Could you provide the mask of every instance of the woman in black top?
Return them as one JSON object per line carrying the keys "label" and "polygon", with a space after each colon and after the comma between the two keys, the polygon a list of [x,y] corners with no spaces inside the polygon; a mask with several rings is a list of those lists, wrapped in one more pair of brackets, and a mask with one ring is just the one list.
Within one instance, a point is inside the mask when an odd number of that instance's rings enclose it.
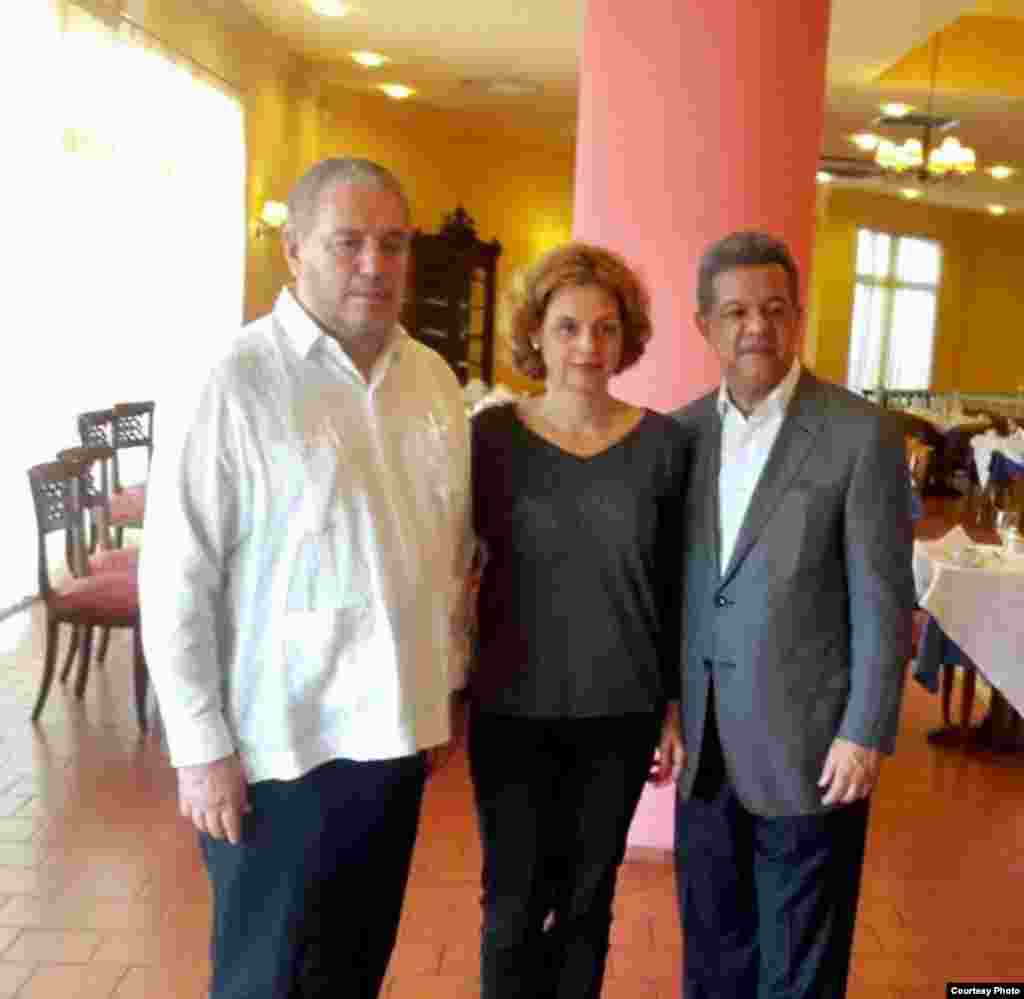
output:
{"label": "woman in black top", "polygon": [[615,399],[608,391],[609,378],[638,360],[651,333],[647,294],[623,260],[597,247],[569,243],[542,258],[516,289],[512,321],[515,362],[526,374],[546,380],[543,395],[480,412],[473,424],[474,526],[486,552],[478,601],[479,656],[471,681],[470,763],[483,843],[482,995],[487,999],[519,997],[597,998],[603,978],[617,869],[624,855],[627,831],[646,778],[665,783],[678,775],[683,755],[678,718],[679,596],[681,573],[680,513],[687,452],[679,427],[669,418]]}

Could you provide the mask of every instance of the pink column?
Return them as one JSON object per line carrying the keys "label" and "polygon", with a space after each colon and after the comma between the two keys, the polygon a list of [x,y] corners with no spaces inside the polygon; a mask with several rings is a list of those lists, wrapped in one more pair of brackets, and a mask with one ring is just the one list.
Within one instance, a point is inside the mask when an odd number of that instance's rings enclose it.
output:
{"label": "pink column", "polygon": [[[627,400],[663,411],[681,406],[718,382],[718,366],[694,327],[696,263],[707,244],[733,230],[755,228],[769,231],[788,241],[805,276],[809,269],[815,206],[815,175],[822,133],[829,2],[820,0],[587,0],[582,50],[574,222],[575,237],[613,247],[641,269],[652,293],[655,334],[643,360],[616,381],[615,391]],[[671,847],[673,794],[670,790],[645,794],[631,833],[631,846]]]}

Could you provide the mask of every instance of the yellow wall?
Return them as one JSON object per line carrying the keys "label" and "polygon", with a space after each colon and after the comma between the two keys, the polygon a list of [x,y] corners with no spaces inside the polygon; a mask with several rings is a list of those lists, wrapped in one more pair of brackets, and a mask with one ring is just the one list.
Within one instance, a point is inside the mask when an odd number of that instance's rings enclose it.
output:
{"label": "yellow wall", "polygon": [[[246,109],[248,216],[255,219],[265,199],[284,200],[297,177],[318,159],[331,154],[364,155],[394,170],[409,189],[415,226],[434,232],[460,200],[476,222],[479,238],[500,240],[499,293],[508,286],[512,272],[571,234],[573,151],[571,139],[563,135],[510,133],[502,120],[482,114],[444,112],[413,102],[397,103],[386,98],[338,90],[317,92],[317,72],[239,11],[228,25],[214,18],[195,0],[124,0],[124,13],[164,42],[230,82],[240,91]],[[288,275],[277,238],[258,239],[250,227],[246,276],[245,316],[248,320],[268,310]],[[499,342],[496,367],[501,380],[526,387],[509,368],[507,350]]]}
{"label": "yellow wall", "polygon": [[1020,275],[1024,273],[1024,222],[1011,216],[995,218],[976,213],[920,204],[889,196],[846,189],[832,190],[816,234],[811,294],[816,305],[808,339],[813,346],[815,370],[825,378],[845,384],[853,295],[856,231],[860,227],[938,240],[942,244],[943,260],[931,388],[937,390],[1013,392],[1024,379],[1024,297]]}

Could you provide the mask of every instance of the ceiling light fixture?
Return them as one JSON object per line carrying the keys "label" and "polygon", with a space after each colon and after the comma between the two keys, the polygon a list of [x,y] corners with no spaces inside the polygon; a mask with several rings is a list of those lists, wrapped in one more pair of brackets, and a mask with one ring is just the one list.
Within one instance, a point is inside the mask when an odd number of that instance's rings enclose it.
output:
{"label": "ceiling light fixture", "polygon": [[874,161],[884,170],[898,175],[909,172],[921,183],[948,177],[960,177],[968,175],[976,170],[976,158],[974,150],[961,144],[955,136],[947,135],[939,145],[934,142],[935,134],[957,126],[958,120],[933,113],[940,36],[936,34],[932,42],[930,78],[927,111],[917,112],[904,105],[899,108],[902,113],[898,115],[887,114],[883,105],[883,116],[876,120],[875,125],[894,127],[912,127],[921,129],[921,137],[908,139],[901,144],[882,138],[875,150]]}
{"label": "ceiling light fixture", "polygon": [[379,68],[391,61],[388,57],[376,52],[366,51],[354,51],[349,53],[350,58],[359,65],[370,69]]}
{"label": "ceiling light fixture", "polygon": [[873,152],[878,146],[881,141],[880,137],[872,133],[861,132],[851,135],[850,140],[856,147],[866,152]]}
{"label": "ceiling light fixture", "polygon": [[911,105],[899,102],[884,103],[880,107],[882,114],[889,117],[898,118],[904,117],[916,109]]}
{"label": "ceiling light fixture", "polygon": [[990,204],[986,206],[989,213],[994,216],[1001,216],[1007,214],[1008,209],[1005,205],[997,204]]}
{"label": "ceiling light fixture", "polygon": [[281,229],[288,219],[288,205],[282,202],[271,200],[265,201],[259,216],[254,222],[254,228],[255,236],[261,239],[269,236]]}
{"label": "ceiling light fixture", "polygon": [[416,93],[414,89],[404,85],[395,83],[384,83],[378,85],[378,89],[393,99],[398,100],[404,100]]}
{"label": "ceiling light fixture", "polygon": [[1005,180],[1014,175],[1015,171],[1012,167],[1005,165],[995,165],[986,168],[986,172],[992,177],[997,180]]}
{"label": "ceiling light fixture", "polygon": [[350,4],[344,3],[339,0],[309,0],[311,9],[316,13],[326,17],[344,17],[351,13],[354,7]]}

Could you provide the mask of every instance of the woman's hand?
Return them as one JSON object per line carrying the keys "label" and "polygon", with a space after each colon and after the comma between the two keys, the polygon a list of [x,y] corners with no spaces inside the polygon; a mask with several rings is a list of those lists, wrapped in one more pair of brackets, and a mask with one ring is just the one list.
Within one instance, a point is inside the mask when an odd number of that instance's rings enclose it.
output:
{"label": "woman's hand", "polygon": [[667,705],[660,738],[649,773],[648,781],[658,787],[677,780],[685,764],[686,752],[682,739],[678,701],[670,701]]}

